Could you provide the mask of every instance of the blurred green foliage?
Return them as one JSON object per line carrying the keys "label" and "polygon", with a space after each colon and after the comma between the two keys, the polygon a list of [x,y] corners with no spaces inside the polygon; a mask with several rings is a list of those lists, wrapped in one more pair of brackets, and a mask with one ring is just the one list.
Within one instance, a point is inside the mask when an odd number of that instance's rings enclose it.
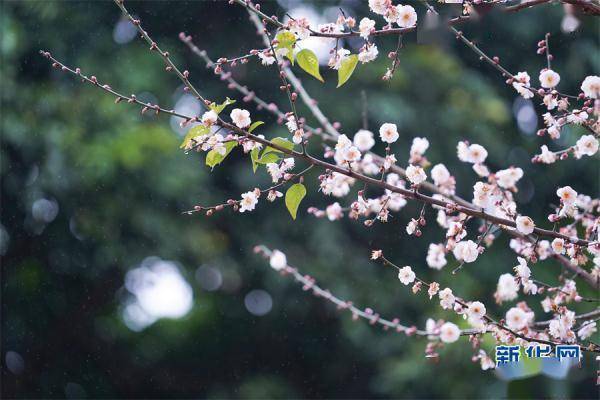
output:
{"label": "blurred green foliage", "polygon": [[[430,363],[424,356],[425,341],[386,332],[352,320],[273,273],[251,251],[258,242],[285,251],[290,262],[342,297],[419,327],[429,317],[452,318],[437,306],[399,286],[394,273],[368,261],[369,249],[376,247],[401,264],[411,264],[426,278],[450,285],[465,298],[480,298],[499,316],[510,306],[493,307],[492,294],[498,274],[510,271],[516,262],[503,236],[489,252],[456,276],[428,269],[424,261],[428,242],[442,241],[443,232],[433,226],[434,213],[428,212],[429,225],[420,239],[405,236],[404,226],[420,207],[411,203],[389,223],[366,230],[361,223],[317,221],[304,212],[308,205],[323,207],[330,200],[316,193],[318,172],[309,172],[308,193],[293,223],[281,200],[271,207],[261,200],[255,212],[235,215],[228,210],[210,218],[180,214],[196,204],[214,204],[269,182],[264,170],[253,174],[249,162],[237,149],[211,173],[200,154],[185,155],[178,149],[181,138],[171,130],[168,117],[141,116],[136,108],[126,104],[114,105],[112,98],[53,69],[37,53],[41,48],[126,93],[148,93],[168,108],[182,95],[179,83],[138,39],[118,45],[112,37],[121,15],[111,2],[14,1],[1,3],[2,99],[2,393],[3,397],[199,397],[222,398],[344,397],[360,398],[443,397],[595,397],[593,358],[588,357],[561,382],[542,376],[511,384],[469,362],[473,351],[465,340],[443,349],[439,363]],[[469,166],[456,162],[455,143],[463,138],[483,145],[490,151],[489,162],[494,169],[516,164],[525,170],[518,197],[524,212],[542,221],[554,196],[554,182],[568,183],[581,192],[598,196],[597,160],[568,160],[553,166],[532,165],[528,159],[546,140],[519,132],[513,113],[514,91],[495,73],[449,35],[438,45],[417,45],[414,35],[408,35],[397,74],[389,84],[379,79],[386,69],[386,58],[358,67],[350,81],[336,91],[336,73],[323,70],[324,85],[302,73],[306,88],[318,97],[322,109],[350,135],[362,126],[360,92],[367,93],[368,122],[372,130],[383,122],[397,122],[402,136],[394,150],[404,160],[414,136],[427,136],[432,144],[427,158],[456,172],[459,193],[469,198],[475,177]],[[586,17],[577,32],[567,35],[560,33],[561,6],[547,6],[509,16],[491,13],[482,22],[464,26],[464,31],[513,71],[528,70],[534,79],[545,60],[534,55],[536,42],[550,30],[556,69],[562,74],[561,89],[576,93],[581,78],[599,69],[597,22]],[[213,58],[235,56],[261,45],[243,10],[223,2],[175,1],[171,2],[127,2],[156,40],[170,51],[178,65],[186,65],[198,87],[216,101],[235,96],[176,39],[180,30],[191,34]],[[178,262],[195,295],[191,312],[180,320],[161,320],[138,333],[127,328],[121,316],[127,293],[123,286],[125,273],[150,255]],[[273,72],[253,61],[234,70],[235,77],[264,97],[286,105]],[[244,296],[257,287],[271,294],[274,308],[264,317],[252,316],[244,306]],[[200,264],[220,269],[224,285],[214,293],[202,289],[194,275]],[[32,217],[32,206],[41,198],[58,205],[58,215],[47,224]],[[345,1],[311,3],[320,11],[341,5],[354,16],[366,14],[364,3]],[[560,266],[547,260],[533,267],[538,279],[554,283]],[[256,115],[268,123],[256,130],[270,137],[287,135],[264,110]],[[20,354],[23,370],[7,370],[8,351]],[[265,2],[262,8],[283,17],[285,10],[277,2]],[[377,41],[382,55],[394,48],[393,39]],[[573,144],[580,132],[566,132],[562,143]],[[315,124],[302,105],[299,112]]]}

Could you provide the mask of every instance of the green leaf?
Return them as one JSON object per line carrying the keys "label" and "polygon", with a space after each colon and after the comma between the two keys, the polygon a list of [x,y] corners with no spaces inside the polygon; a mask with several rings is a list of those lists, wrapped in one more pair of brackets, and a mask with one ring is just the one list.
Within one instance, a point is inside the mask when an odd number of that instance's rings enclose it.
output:
{"label": "green leaf", "polygon": [[300,183],[298,183],[289,187],[285,195],[285,203],[288,210],[294,221],[296,218],[298,208],[302,200],[306,194],[306,189],[304,185]]}
{"label": "green leaf", "polygon": [[251,158],[252,166],[254,174],[255,173],[258,167],[258,161],[260,149],[256,148],[255,148],[253,149],[252,149],[250,154]]}
{"label": "green leaf", "polygon": [[297,53],[296,57],[299,65],[302,69],[320,81],[324,82],[319,70],[319,64],[318,59],[315,53],[309,49],[304,49]]}
{"label": "green leaf", "polygon": [[271,152],[272,153],[263,154],[257,161],[257,163],[262,164],[275,163],[279,161],[280,159],[279,155],[275,153]]}
{"label": "green leaf", "polygon": [[282,31],[277,34],[275,38],[278,42],[275,48],[278,49],[287,49],[288,51],[285,56],[291,61],[292,65],[294,64],[294,57],[293,48],[296,42],[296,38],[294,34],[288,31]]}
{"label": "green leaf", "polygon": [[231,141],[224,144],[226,151],[224,155],[221,154],[213,149],[208,152],[206,158],[206,162],[205,160],[206,165],[212,168],[220,163],[227,157],[234,147],[235,147],[239,144],[235,141]]}
{"label": "green leaf", "polygon": [[[270,141],[275,144],[288,150],[292,150],[294,148],[294,144],[288,140],[284,138],[278,137],[275,138]],[[277,152],[282,153],[281,151],[270,146],[269,146],[263,151],[263,156],[269,153],[273,152]]]}
{"label": "green leaf", "polygon": [[259,126],[264,124],[264,122],[262,121],[254,121],[256,122],[252,123],[248,129],[249,134],[250,133]]}
{"label": "green leaf", "polygon": [[347,82],[353,73],[355,69],[358,62],[358,56],[355,54],[349,56],[343,60],[340,67],[338,71],[338,83],[337,87],[340,87]]}
{"label": "green leaf", "polygon": [[228,96],[225,101],[222,104],[218,105],[218,104],[214,102],[209,105],[209,108],[217,113],[217,115],[221,113],[226,107],[236,102],[235,100],[231,100]]}
{"label": "green leaf", "polygon": [[194,138],[201,135],[205,135],[210,133],[210,128],[206,126],[202,125],[196,125],[189,130],[180,146],[181,150],[182,149],[186,148],[190,141]]}

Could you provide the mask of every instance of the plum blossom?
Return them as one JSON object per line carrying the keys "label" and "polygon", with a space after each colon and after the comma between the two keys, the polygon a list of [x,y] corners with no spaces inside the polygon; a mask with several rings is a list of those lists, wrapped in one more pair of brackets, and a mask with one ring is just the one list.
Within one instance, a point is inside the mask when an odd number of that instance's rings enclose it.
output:
{"label": "plum blossom", "polygon": [[438,293],[438,297],[440,298],[440,304],[443,309],[452,309],[456,300],[450,288],[445,288]]}
{"label": "plum blossom", "polygon": [[518,291],[519,287],[513,275],[509,274],[502,274],[499,278],[497,285],[496,291],[494,296],[497,302],[501,303],[504,301],[510,301],[516,299],[518,296]]}
{"label": "plum blossom", "polygon": [[523,234],[528,235],[534,232],[535,226],[534,222],[533,221],[530,217],[526,216],[518,216],[516,219],[516,227],[517,231]]}
{"label": "plum blossom", "polygon": [[414,185],[418,185],[423,182],[427,179],[427,176],[424,170],[420,166],[410,165],[406,168],[406,176],[409,181]]}
{"label": "plum blossom", "polygon": [[596,323],[595,321],[587,321],[582,324],[581,328],[577,331],[577,335],[583,340],[584,340],[590,337],[596,332],[597,332]]}
{"label": "plum blossom", "polygon": [[545,69],[540,72],[539,79],[542,87],[548,89],[556,87],[560,81],[560,75],[554,71],[550,69]]}
{"label": "plum blossom", "polygon": [[445,343],[451,343],[455,342],[459,339],[460,335],[460,330],[456,324],[449,322],[445,322],[440,328],[440,340]]}
{"label": "plum blossom", "polygon": [[202,115],[201,120],[204,125],[210,126],[216,123],[218,119],[218,116],[215,111],[211,110],[209,110]]}
{"label": "plum blossom", "polygon": [[534,95],[530,88],[530,77],[527,72],[519,72],[513,77],[515,78],[512,84],[513,88],[524,98],[527,99],[532,98]]}
{"label": "plum blossom", "polygon": [[348,162],[352,162],[359,161],[361,157],[361,153],[355,146],[351,146],[343,150],[343,154],[344,160]]}
{"label": "plum blossom", "polygon": [[522,308],[518,307],[512,307],[506,314],[505,318],[508,328],[518,331],[524,329],[528,324],[529,319],[527,314]]}
{"label": "plum blossom", "polygon": [[397,8],[398,17],[396,22],[400,28],[406,28],[411,27],[415,25],[417,21],[417,14],[415,10],[412,6],[408,5],[399,5],[395,8]]}
{"label": "plum blossom", "polygon": [[246,211],[250,211],[254,210],[256,205],[258,201],[258,199],[255,191],[251,191],[244,193],[241,195],[242,199],[240,202],[240,207],[239,211],[242,213]]}
{"label": "plum blossom", "polygon": [[353,139],[353,143],[360,151],[364,152],[368,151],[375,145],[375,141],[373,137],[373,132],[367,130],[361,129],[355,134]]}
{"label": "plum blossom", "polygon": [[337,50],[337,51],[331,58],[329,61],[328,65],[333,69],[337,70],[341,67],[342,63],[350,54],[350,50],[348,50],[344,48],[341,48]]}
{"label": "plum blossom", "polygon": [[445,166],[444,164],[437,164],[432,168],[431,173],[432,178],[435,184],[435,185],[440,186],[444,185],[451,177],[451,176],[448,170]]}
{"label": "plum blossom", "polygon": [[423,155],[429,147],[429,142],[426,138],[416,137],[413,140],[410,151],[411,156],[412,155]]}
{"label": "plum blossom", "polygon": [[431,243],[429,246],[427,255],[426,260],[428,266],[434,269],[442,269],[447,263],[445,256],[445,246],[442,244],[437,244]]}
{"label": "plum blossom", "polygon": [[551,245],[553,250],[556,254],[564,254],[566,250],[565,246],[565,242],[564,239],[560,238],[556,238],[552,241]]}
{"label": "plum blossom", "polygon": [[376,59],[379,53],[378,50],[377,46],[374,44],[366,44],[366,45],[362,47],[358,55],[358,59],[362,64],[367,63],[372,61]]}
{"label": "plum blossom", "polygon": [[377,14],[382,15],[386,12],[387,8],[391,6],[391,0],[369,0],[368,2],[370,10]]}
{"label": "plum blossom", "polygon": [[271,65],[276,61],[275,57],[273,57],[270,53],[266,52],[260,52],[259,51],[258,56],[261,61],[262,65],[266,66]]}
{"label": "plum blossom", "polygon": [[549,332],[551,336],[557,339],[568,342],[573,342],[576,338],[575,333],[571,329],[574,324],[575,320],[575,315],[573,311],[567,311],[550,322],[549,327]]}
{"label": "plum blossom", "polygon": [[328,206],[327,205],[326,212],[327,217],[330,221],[334,221],[342,218],[343,216],[343,211],[341,205],[337,202],[336,202],[332,204]]}
{"label": "plum blossom", "polygon": [[581,156],[582,155],[593,156],[597,152],[599,147],[599,143],[597,139],[592,135],[583,135],[576,143],[576,147],[577,155]]}
{"label": "plum blossom", "polygon": [[484,304],[478,301],[475,301],[470,303],[466,311],[467,315],[471,321],[479,321],[483,318],[486,313],[486,308]]}
{"label": "plum blossom", "polygon": [[557,158],[556,154],[554,152],[550,151],[546,145],[542,145],[541,148],[541,154],[537,155],[536,154],[536,159],[545,164],[551,164],[555,162],[556,162]]}
{"label": "plum blossom", "polygon": [[600,76],[587,76],[584,80],[581,85],[581,89],[586,97],[594,99],[600,98]]}
{"label": "plum blossom", "polygon": [[362,18],[359,24],[359,28],[360,36],[365,39],[369,38],[368,37],[375,28],[375,21],[365,17],[366,18]]}
{"label": "plum blossom", "polygon": [[507,169],[501,170],[496,172],[495,176],[496,176],[498,186],[506,189],[510,189],[514,188],[516,184],[523,176],[523,169],[519,168],[512,167]]}
{"label": "plum blossom", "polygon": [[557,195],[560,199],[563,204],[568,205],[574,205],[578,195],[576,191],[574,190],[569,186],[564,186],[566,187],[559,188],[556,193]]}
{"label": "plum blossom", "polygon": [[571,113],[567,115],[567,122],[570,123],[574,124],[579,125],[583,124],[588,118],[588,113],[584,111],[576,109],[573,109]]}
{"label": "plum blossom", "polygon": [[453,250],[453,254],[457,260],[462,261],[466,263],[470,263],[474,262],[477,258],[479,254],[479,252],[477,244],[471,240],[464,241],[458,242]]}
{"label": "plum blossom", "polygon": [[473,144],[469,145],[465,142],[459,142],[457,148],[458,157],[461,161],[476,164],[480,164],[484,162],[488,155],[487,150],[482,146],[478,144]]}
{"label": "plum blossom", "polygon": [[274,269],[278,271],[282,270],[282,269],[286,268],[287,264],[287,260],[286,255],[282,252],[278,250],[273,250],[270,257],[270,266]]}
{"label": "plum blossom", "polygon": [[242,109],[235,108],[231,112],[230,116],[233,123],[239,128],[243,128],[248,127],[251,123],[250,115],[249,111]]}
{"label": "plum blossom", "polygon": [[398,277],[401,283],[405,284],[403,285],[408,285],[415,281],[416,274],[415,276],[415,274],[412,270],[410,266],[405,266],[399,270]]}
{"label": "plum blossom", "polygon": [[514,267],[514,269],[516,273],[520,278],[524,280],[528,280],[530,278],[531,272],[530,268],[527,265],[527,263],[525,259],[521,257],[517,257],[517,259],[519,263],[518,265]]}
{"label": "plum blossom", "polygon": [[390,123],[386,123],[382,124],[379,130],[380,137],[382,141],[390,144],[396,142],[399,137],[396,124]]}

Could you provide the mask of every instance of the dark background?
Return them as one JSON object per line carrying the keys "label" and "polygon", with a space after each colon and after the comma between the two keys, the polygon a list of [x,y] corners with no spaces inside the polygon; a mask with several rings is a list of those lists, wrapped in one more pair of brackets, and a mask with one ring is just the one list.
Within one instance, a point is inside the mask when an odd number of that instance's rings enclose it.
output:
{"label": "dark background", "polygon": [[[480,298],[494,315],[502,315],[513,305],[494,306],[492,295],[499,274],[511,271],[516,262],[505,235],[457,276],[450,275],[452,262],[440,272],[429,269],[424,262],[428,243],[441,241],[444,234],[435,224],[431,210],[423,238],[407,237],[403,227],[420,209],[411,203],[387,224],[365,229],[360,222],[317,220],[305,213],[308,205],[323,207],[331,200],[317,193],[316,171],[308,174],[309,193],[293,223],[281,201],[271,205],[262,200],[254,212],[240,215],[227,211],[210,218],[180,214],[195,204],[215,204],[270,181],[263,171],[253,175],[248,160],[236,151],[211,174],[200,154],[184,155],[178,148],[181,138],[171,127],[168,117],[141,116],[135,106],[113,104],[114,99],[55,70],[37,52],[41,49],[126,93],[136,93],[171,108],[182,95],[180,84],[138,38],[119,45],[114,39],[121,12],[110,1],[10,1],[1,3],[2,105],[1,159],[2,195],[0,246],[2,265],[2,398],[58,397],[208,397],[212,398],[309,397],[381,398],[402,397],[596,397],[595,362],[589,354],[564,380],[548,377],[538,364],[510,381],[471,362],[471,346],[465,339],[443,349],[437,365],[424,358],[425,340],[386,332],[336,312],[334,307],[303,292],[299,286],[271,272],[267,263],[251,252],[258,243],[286,251],[290,262],[345,299],[422,328],[428,317],[455,319],[424,296],[414,296],[397,282],[395,274],[368,260],[370,248],[381,248],[399,264],[412,264],[420,276],[446,284],[465,298]],[[380,81],[388,63],[385,57],[358,68],[348,85],[335,90],[335,73],[324,71],[325,85],[299,73],[330,119],[342,122],[342,131],[350,136],[362,126],[360,90],[367,92],[369,125],[373,131],[383,122],[397,122],[402,136],[393,149],[403,166],[414,136],[427,136],[432,144],[427,156],[433,163],[444,162],[457,177],[459,193],[469,199],[476,177],[470,167],[457,161],[454,146],[463,138],[483,145],[489,150],[488,164],[495,170],[517,164],[526,171],[517,196],[522,212],[542,222],[555,199],[556,187],[569,184],[579,192],[598,197],[598,157],[534,166],[529,161],[543,143],[555,149],[573,144],[582,132],[569,128],[557,144],[532,134],[542,119],[519,126],[516,114],[533,103],[522,102],[500,76],[450,35],[429,46],[417,45],[415,34],[407,35],[399,69],[390,84]],[[510,72],[528,70],[534,82],[546,59],[535,54],[537,41],[549,32],[562,92],[577,93],[584,76],[599,72],[597,21],[580,15],[582,24],[573,34],[561,33],[562,5],[549,5],[512,15],[490,13],[483,21],[462,27],[492,55],[498,55]],[[126,4],[177,64],[191,70],[193,83],[214,100],[235,96],[177,38],[180,31],[188,32],[214,58],[236,56],[262,45],[243,9],[223,2],[199,1],[131,2]],[[129,329],[122,315],[133,296],[124,286],[125,273],[152,256],[172,261],[193,290],[193,306],[183,319],[161,319],[141,330]],[[273,71],[252,62],[235,70],[235,77],[265,98],[286,105]],[[252,290],[264,290],[273,302],[272,310],[262,317],[248,312],[244,299]],[[333,2],[304,2],[321,13],[341,5],[349,15],[366,16],[368,8],[358,0]],[[561,266],[551,260],[533,266],[537,278],[555,284]],[[259,130],[269,138],[287,134],[263,111],[254,115],[268,123]],[[263,11],[281,16],[300,1],[264,2]],[[202,270],[223,278],[218,290],[207,290]],[[382,56],[395,47],[393,38],[377,40]],[[549,318],[539,308],[539,299],[527,298],[541,320]],[[316,125],[302,106],[299,111]],[[356,191],[342,202],[349,205]]]}

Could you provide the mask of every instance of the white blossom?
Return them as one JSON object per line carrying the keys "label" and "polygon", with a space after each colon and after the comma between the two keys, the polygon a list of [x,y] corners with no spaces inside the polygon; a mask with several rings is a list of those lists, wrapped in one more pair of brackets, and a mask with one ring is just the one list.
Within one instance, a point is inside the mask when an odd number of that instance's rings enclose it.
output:
{"label": "white blossom", "polygon": [[453,253],[456,259],[463,262],[468,263],[474,262],[477,258],[479,254],[478,247],[476,243],[471,240],[467,240],[469,241],[464,241],[458,242],[453,250]]}
{"label": "white blossom", "polygon": [[362,18],[359,24],[359,28],[360,36],[364,38],[365,39],[369,38],[368,37],[375,28],[375,21],[368,18]]}
{"label": "white blossom", "polygon": [[218,116],[215,111],[211,110],[209,110],[203,114],[201,119],[202,123],[208,126],[212,125],[217,122]]}
{"label": "white blossom", "polygon": [[521,257],[517,257],[517,259],[519,263],[518,265],[514,267],[514,269],[516,273],[520,278],[524,280],[528,280],[530,278],[531,272],[530,268],[527,265],[527,263],[525,259]]}
{"label": "white blossom", "polygon": [[342,218],[343,214],[342,208],[340,204],[336,202],[332,204],[328,206],[327,205],[326,212],[327,217],[330,221],[334,221]]}
{"label": "white blossom", "polygon": [[580,338],[580,339],[584,340],[592,336],[597,330],[595,321],[586,321],[581,327],[578,331],[577,334]]}
{"label": "white blossom", "polygon": [[584,80],[581,85],[581,89],[586,97],[593,98],[591,99],[596,99],[600,98],[600,76],[587,76]]}
{"label": "white blossom", "polygon": [[438,295],[440,299],[440,304],[443,309],[449,309],[453,308],[455,301],[455,297],[452,292],[453,291],[449,288],[445,288],[438,293]]}
{"label": "white blossom", "polygon": [[501,274],[497,284],[497,288],[495,293],[495,297],[498,302],[509,301],[516,299],[518,296],[518,291],[519,287],[513,275],[509,274]]}
{"label": "white blossom", "polygon": [[444,267],[447,263],[445,256],[445,246],[442,244],[437,244],[431,243],[429,246],[427,255],[426,260],[428,266],[434,269],[440,269]]}
{"label": "white blossom", "polygon": [[414,272],[412,270],[410,266],[405,266],[399,270],[398,277],[398,278],[404,285],[408,285],[414,282],[416,276]]}
{"label": "white blossom", "polygon": [[444,164],[437,164],[432,168],[431,173],[432,178],[436,186],[442,186],[450,180],[451,176],[448,170],[445,166]]}
{"label": "white blossom", "polygon": [[429,142],[426,138],[416,137],[413,140],[410,151],[411,156],[415,154],[419,155],[423,155],[429,147]]}
{"label": "white blossom", "polygon": [[278,271],[283,269],[286,268],[287,264],[287,260],[286,255],[282,252],[278,250],[273,250],[270,257],[270,266],[274,269]]}
{"label": "white blossom", "polygon": [[420,166],[410,165],[406,168],[406,176],[409,181],[414,185],[418,185],[423,182],[427,179],[427,176],[424,170]]}
{"label": "white blossom", "polygon": [[561,200],[563,204],[568,205],[573,205],[575,202],[577,198],[578,193],[569,186],[564,186],[566,187],[559,188],[556,193],[557,195]]}
{"label": "white blossom", "polygon": [[516,219],[516,227],[517,231],[523,234],[528,235],[534,232],[535,225],[533,221],[530,217],[526,216],[518,216]]}
{"label": "white blossom", "polygon": [[455,342],[459,339],[460,335],[460,330],[456,324],[449,322],[445,322],[440,328],[440,338],[442,342],[447,343],[451,343]]}
{"label": "white blossom", "polygon": [[560,238],[556,238],[552,241],[551,245],[553,250],[556,254],[564,254],[566,249],[565,247],[565,243],[564,239]]}
{"label": "white blossom", "polygon": [[505,318],[508,328],[518,331],[524,329],[528,324],[528,317],[525,311],[518,307],[512,307],[506,314]]}
{"label": "white blossom", "polygon": [[501,187],[506,189],[510,189],[515,187],[516,183],[523,177],[523,170],[520,168],[516,168],[512,167],[504,170],[497,171],[495,175],[497,180],[497,184]]}
{"label": "white blossom", "polygon": [[599,143],[597,139],[592,135],[583,135],[576,143],[576,148],[577,152],[581,155],[593,156],[597,152],[599,147]]}
{"label": "white blossom", "polygon": [[257,195],[256,195],[255,191],[251,191],[244,193],[241,195],[242,199],[240,202],[240,207],[239,211],[242,213],[246,211],[250,211],[254,210],[256,205],[258,201]]}
{"label": "white blossom", "polygon": [[248,127],[251,123],[250,115],[249,111],[242,109],[235,108],[231,112],[230,116],[233,123],[239,128],[243,128]]}
{"label": "white blossom", "polygon": [[372,131],[361,129],[355,134],[353,139],[353,143],[360,151],[365,152],[370,150],[375,144],[374,136]]}
{"label": "white blossom", "polygon": [[391,0],[369,0],[368,2],[370,10],[377,14],[382,15],[386,12],[387,8],[391,6]]}
{"label": "white blossom", "polygon": [[548,89],[553,88],[559,84],[560,80],[560,75],[554,71],[550,69],[545,69],[540,72],[539,78],[541,86]]}
{"label": "white blossom", "polygon": [[362,64],[367,63],[372,61],[376,59],[379,53],[378,50],[377,46],[374,44],[368,44],[364,46],[363,46],[360,51],[358,55],[358,59]]}
{"label": "white blossom", "polygon": [[398,5],[397,7],[398,17],[396,22],[400,28],[406,28],[411,27],[415,25],[417,21],[417,14],[415,10],[412,6],[408,5]]}
{"label": "white blossom", "polygon": [[390,144],[396,142],[399,137],[396,124],[390,123],[385,123],[383,124],[382,124],[379,130],[380,137],[383,142],[390,143]]}

